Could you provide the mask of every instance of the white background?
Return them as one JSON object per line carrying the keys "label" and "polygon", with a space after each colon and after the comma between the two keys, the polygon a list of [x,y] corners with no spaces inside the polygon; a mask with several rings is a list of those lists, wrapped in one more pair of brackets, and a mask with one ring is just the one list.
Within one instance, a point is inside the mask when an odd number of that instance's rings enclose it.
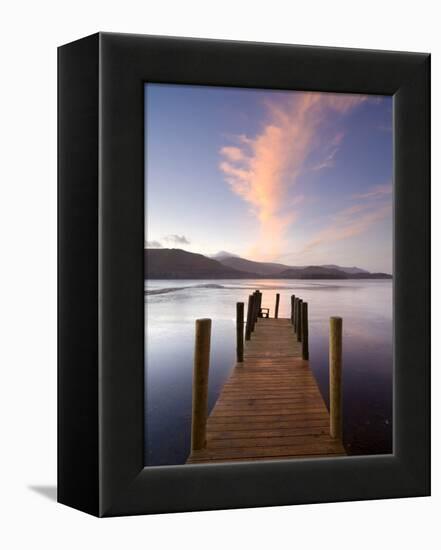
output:
{"label": "white background", "polygon": [[433,97],[433,281],[440,278],[440,254],[436,250],[440,233],[440,68],[441,40],[436,3],[424,0],[408,2],[315,0],[307,1],[228,1],[158,0],[154,2],[125,0],[23,1],[3,3],[0,19],[0,152],[0,239],[1,264],[0,307],[1,318],[0,435],[0,545],[4,548],[92,548],[99,544],[107,548],[241,549],[256,548],[357,548],[438,548],[441,539],[440,452],[440,293],[438,283],[433,288],[433,328],[434,346],[433,369],[433,497],[426,498],[138,517],[99,520],[54,503],[56,475],[56,47],[99,30],[123,32],[432,52]]}

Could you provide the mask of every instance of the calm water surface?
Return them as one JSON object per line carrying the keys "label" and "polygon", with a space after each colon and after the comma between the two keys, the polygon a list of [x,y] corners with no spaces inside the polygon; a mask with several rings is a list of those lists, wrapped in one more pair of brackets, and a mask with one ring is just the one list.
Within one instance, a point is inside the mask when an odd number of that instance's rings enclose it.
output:
{"label": "calm water surface", "polygon": [[145,360],[146,370],[145,465],[183,464],[188,456],[190,443],[191,403],[194,333],[194,319],[208,317],[212,319],[212,339],[209,381],[209,411],[213,407],[235,362],[235,304],[239,301],[247,302],[248,295],[258,288],[264,293],[262,307],[270,307],[271,317],[274,313],[275,293],[281,293],[279,317],[290,317],[290,295],[295,294],[308,302],[310,363],[325,401],[328,406],[328,325],[330,316],[343,316],[343,397],[344,443],[349,455],[392,453],[393,345],[392,334],[392,281],[376,280],[327,281],[267,280],[145,280]]}

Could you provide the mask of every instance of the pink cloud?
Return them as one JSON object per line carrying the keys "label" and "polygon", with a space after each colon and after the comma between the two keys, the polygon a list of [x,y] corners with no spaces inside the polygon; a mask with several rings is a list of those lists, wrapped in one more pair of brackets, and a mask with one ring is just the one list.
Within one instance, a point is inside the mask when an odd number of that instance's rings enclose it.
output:
{"label": "pink cloud", "polygon": [[238,147],[229,146],[229,147],[226,146],[221,149],[221,153],[228,161],[235,162],[243,161],[244,157],[242,150]]}
{"label": "pink cloud", "polygon": [[[222,159],[219,166],[232,190],[249,204],[252,212],[259,221],[260,229],[257,247],[261,257],[274,257],[280,253],[287,229],[295,220],[295,210],[286,212],[286,207],[288,191],[295,186],[297,179],[304,169],[305,160],[319,142],[319,130],[329,115],[336,112],[343,114],[354,108],[366,99],[366,96],[357,95],[316,93],[296,93],[288,101],[278,102],[270,101],[266,102],[268,118],[260,133],[253,138],[243,135],[237,136],[238,147],[223,147],[220,151]],[[334,139],[326,161],[331,164],[344,134],[337,134]]]}

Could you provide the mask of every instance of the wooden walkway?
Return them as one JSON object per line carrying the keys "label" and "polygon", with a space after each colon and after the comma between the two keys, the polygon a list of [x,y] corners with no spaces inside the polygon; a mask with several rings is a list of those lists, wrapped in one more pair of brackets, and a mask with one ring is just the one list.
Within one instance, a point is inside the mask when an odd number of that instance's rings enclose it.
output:
{"label": "wooden walkway", "polygon": [[302,359],[301,343],[297,342],[290,319],[259,318],[251,339],[245,344],[244,363],[237,363],[231,375],[225,384],[207,422],[207,443],[205,448],[192,451],[187,463],[199,463],[246,460],[281,459],[304,457],[346,455],[342,442],[329,436],[330,417],[308,362]]}

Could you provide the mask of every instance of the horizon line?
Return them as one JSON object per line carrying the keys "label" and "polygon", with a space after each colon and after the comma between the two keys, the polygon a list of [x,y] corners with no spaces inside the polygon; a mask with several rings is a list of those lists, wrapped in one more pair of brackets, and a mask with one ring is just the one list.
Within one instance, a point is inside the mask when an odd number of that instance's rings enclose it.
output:
{"label": "horizon line", "polygon": [[[360,267],[354,264],[350,265],[342,265],[335,263],[312,263],[301,265],[291,265],[278,261],[268,261],[254,260],[228,252],[229,255],[225,254],[223,258],[235,258],[259,264],[279,264],[286,267],[291,268],[323,267],[331,266],[351,268],[359,269],[365,271],[370,274],[381,273],[392,276],[393,278],[393,273],[389,273],[388,271],[371,271],[366,268]],[[210,255],[206,253],[198,252],[191,252],[183,248],[171,247],[148,247],[144,246],[144,251],[149,250],[178,250],[190,254],[200,255],[212,260],[221,261],[215,257],[217,253],[213,255]]]}

